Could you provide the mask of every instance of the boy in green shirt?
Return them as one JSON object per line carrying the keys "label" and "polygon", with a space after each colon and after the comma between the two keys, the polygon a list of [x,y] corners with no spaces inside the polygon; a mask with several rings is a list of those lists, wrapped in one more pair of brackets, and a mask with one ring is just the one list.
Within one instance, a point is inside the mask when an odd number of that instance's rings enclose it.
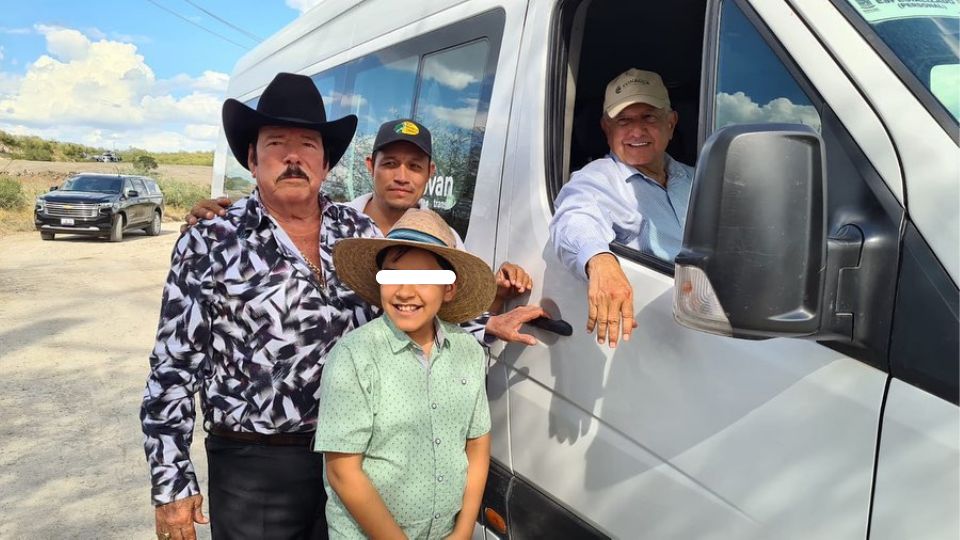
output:
{"label": "boy in green shirt", "polygon": [[325,453],[325,484],[329,499],[326,509],[330,538],[470,538],[480,506],[489,464],[489,410],[485,389],[485,355],[479,343],[455,324],[477,317],[492,301],[496,288],[493,273],[483,260],[455,248],[455,241],[446,223],[431,210],[409,209],[383,239],[361,238],[341,240],[334,248],[334,264],[341,279],[367,301],[382,307],[385,314],[345,336],[329,354],[321,381],[318,420],[314,451]]}

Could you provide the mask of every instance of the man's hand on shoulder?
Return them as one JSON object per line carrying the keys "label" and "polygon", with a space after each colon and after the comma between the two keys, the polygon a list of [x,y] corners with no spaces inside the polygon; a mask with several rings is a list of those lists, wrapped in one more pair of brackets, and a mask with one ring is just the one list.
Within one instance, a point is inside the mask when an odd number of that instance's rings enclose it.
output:
{"label": "man's hand on shoulder", "polygon": [[202,508],[203,496],[198,494],[155,507],[156,531],[159,540],[193,540],[197,539],[194,523],[205,524],[209,523],[209,519],[203,515]]}
{"label": "man's hand on shoulder", "polygon": [[226,210],[232,203],[230,199],[224,195],[215,199],[205,199],[197,202],[187,215],[184,218],[185,224],[181,226],[181,234],[198,223],[202,220],[210,220],[217,216],[222,217],[226,215]]}
{"label": "man's hand on shoulder", "polygon": [[608,341],[611,348],[615,348],[622,332],[623,341],[628,341],[633,330],[637,325],[633,316],[633,301],[632,288],[615,256],[610,253],[601,253],[591,258],[587,264],[587,272],[589,279],[587,332],[591,334],[596,327],[598,344]]}

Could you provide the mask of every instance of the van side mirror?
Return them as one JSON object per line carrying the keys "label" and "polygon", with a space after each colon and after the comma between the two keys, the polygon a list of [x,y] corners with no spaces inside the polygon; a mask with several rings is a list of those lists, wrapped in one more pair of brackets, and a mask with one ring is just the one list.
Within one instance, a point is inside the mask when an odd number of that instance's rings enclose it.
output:
{"label": "van side mirror", "polygon": [[129,198],[137,197],[139,196],[139,192],[137,190],[133,189],[127,189],[125,192],[125,196]]}
{"label": "van side mirror", "polygon": [[757,338],[814,336],[820,327],[826,257],[825,174],[823,143],[819,134],[807,126],[790,124],[734,125],[717,131],[704,146],[697,163],[682,248],[676,259],[674,313],[677,321],[690,328],[734,337]]}

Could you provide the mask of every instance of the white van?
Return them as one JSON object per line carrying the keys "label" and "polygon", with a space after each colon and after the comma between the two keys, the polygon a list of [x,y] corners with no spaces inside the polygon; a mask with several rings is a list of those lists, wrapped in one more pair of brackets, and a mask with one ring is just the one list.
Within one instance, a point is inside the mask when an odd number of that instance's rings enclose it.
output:
{"label": "white van", "polygon": [[[571,337],[531,328],[541,345],[494,349],[487,386],[494,420],[492,468],[475,538],[836,539],[951,539],[960,536],[960,413],[958,409],[958,285],[960,281],[960,155],[958,151],[960,2],[956,0],[449,0],[387,1],[326,0],[239,61],[227,94],[252,104],[277,71],[304,73],[315,79],[332,117],[357,114],[358,136],[324,187],[335,199],[346,200],[372,189],[363,161],[381,121],[412,115],[433,130],[438,172],[425,197],[493,268],[507,260],[524,266],[537,283],[528,299],[574,327]],[[631,66],[660,72],[681,119],[668,153],[698,168],[682,251],[676,261],[665,261],[612,244],[634,289],[637,328],[631,340],[610,351],[585,332],[587,285],[562,267],[547,239],[554,197],[573,171],[608,151],[598,125],[605,85],[612,77]],[[253,185],[221,140],[215,160],[214,192],[246,193]]]}

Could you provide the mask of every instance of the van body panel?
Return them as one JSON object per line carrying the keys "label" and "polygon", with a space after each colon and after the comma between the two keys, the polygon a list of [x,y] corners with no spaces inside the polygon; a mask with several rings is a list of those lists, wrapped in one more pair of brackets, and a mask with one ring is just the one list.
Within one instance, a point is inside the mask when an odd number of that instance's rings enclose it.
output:
{"label": "van body panel", "polygon": [[[867,147],[863,148],[900,201],[905,204],[911,219],[949,273],[955,284],[960,284],[960,215],[957,211],[957,202],[960,198],[960,184],[956,176],[960,166],[960,155],[955,139],[951,137],[882,59],[838,11],[826,0],[803,2],[790,0],[844,68],[882,119],[884,131],[890,134],[897,150],[884,153],[888,160],[899,159],[905,185],[905,193],[899,193],[889,168],[881,168]],[[836,109],[839,116],[843,119],[843,109]]]}
{"label": "van body panel", "polygon": [[[546,58],[541,44],[550,38],[551,2],[533,2],[523,43],[518,83],[505,172],[500,234],[497,262],[508,260],[524,267],[540,285],[526,302],[539,304],[574,327],[574,335],[566,338],[531,329],[543,344],[527,348],[507,346],[498,359],[510,367],[510,429],[514,472],[558,498],[579,515],[614,537],[675,538],[863,538],[866,532],[877,430],[886,376],[882,372],[815,343],[784,339],[752,342],[709,335],[686,329],[673,322],[672,277],[624,258],[620,262],[634,289],[634,308],[639,326],[630,341],[610,350],[585,333],[587,285],[567,271],[553,253],[547,228],[552,212],[546,189],[543,147],[537,143],[545,126]],[[862,130],[880,127],[871,111],[860,106]],[[831,82],[835,95],[854,90],[846,79]],[[807,32],[803,46],[820,46]],[[827,57],[821,47],[818,56],[806,56],[808,62]],[[888,138],[879,142],[891,150]],[[830,497],[818,494],[829,487]]]}
{"label": "van body panel", "polygon": [[913,386],[895,379],[891,382],[884,413],[870,539],[875,540],[890,540],[906,538],[950,539],[960,537],[960,462],[957,458],[960,453],[960,410],[953,404],[935,397]]}

